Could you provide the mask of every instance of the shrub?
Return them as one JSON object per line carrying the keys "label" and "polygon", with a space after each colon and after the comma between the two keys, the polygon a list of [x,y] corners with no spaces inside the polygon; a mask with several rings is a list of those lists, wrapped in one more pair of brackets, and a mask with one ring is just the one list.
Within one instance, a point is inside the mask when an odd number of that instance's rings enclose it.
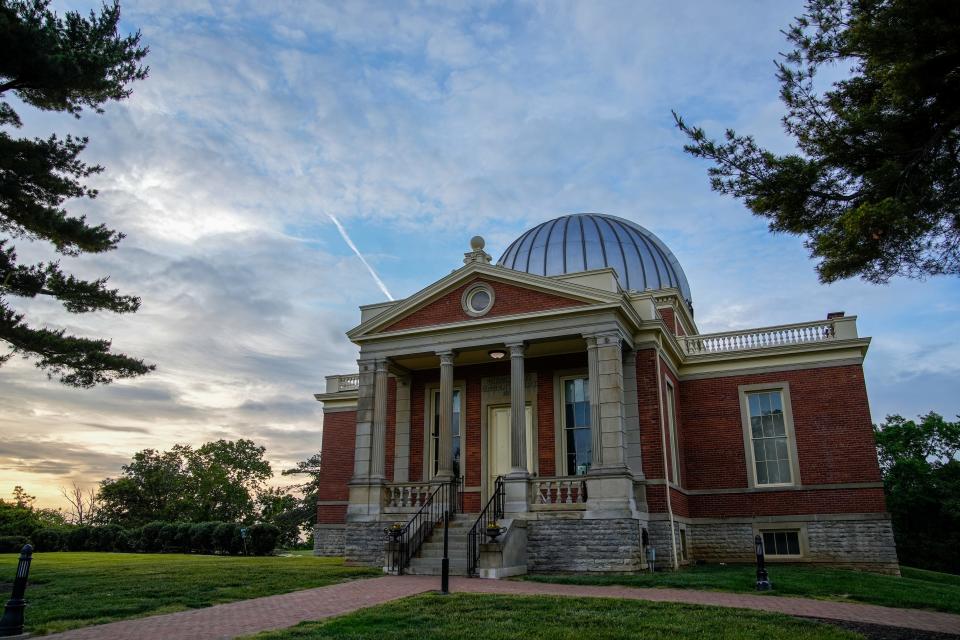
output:
{"label": "shrub", "polygon": [[25,536],[17,535],[7,535],[5,536],[0,536],[0,553],[19,553],[24,545],[28,544],[28,540]]}
{"label": "shrub", "polygon": [[192,546],[191,541],[193,524],[189,523],[176,523],[176,531],[174,539],[174,547],[180,551],[186,553],[190,553]]}
{"label": "shrub", "polygon": [[178,529],[178,525],[175,523],[164,523],[161,528],[158,537],[159,546],[161,551],[169,552],[177,550],[176,543]]}
{"label": "shrub", "polygon": [[47,552],[60,551],[64,549],[66,542],[66,536],[67,530],[55,528],[45,528],[36,532],[31,538],[36,551]]}
{"label": "shrub", "polygon": [[163,551],[163,542],[161,538],[161,532],[166,523],[158,521],[154,521],[143,526],[140,531],[140,540],[137,548],[145,552],[151,553]]}
{"label": "shrub", "polygon": [[229,554],[233,555],[239,553],[242,549],[242,540],[240,534],[238,525],[231,523],[219,523],[214,530],[213,537],[215,550],[220,553]]}
{"label": "shrub", "polygon": [[280,529],[273,524],[259,523],[248,528],[248,547],[251,553],[258,556],[271,554],[275,549],[280,533]]}
{"label": "shrub", "polygon": [[67,532],[66,539],[66,549],[69,551],[83,551],[88,549],[90,540],[92,533],[92,527],[84,525],[74,527]]}
{"label": "shrub", "polygon": [[139,528],[133,528],[131,529],[122,529],[115,541],[115,550],[119,552],[137,552],[140,548],[142,530]]}
{"label": "shrub", "polygon": [[124,534],[124,530],[120,525],[114,524],[109,524],[97,527],[92,527],[89,536],[86,547],[87,550],[104,552],[111,552],[116,550],[118,539]]}
{"label": "shrub", "polygon": [[202,553],[213,553],[215,548],[214,541],[214,533],[219,523],[215,522],[205,522],[192,525],[190,533],[191,539],[191,548],[195,551]]}

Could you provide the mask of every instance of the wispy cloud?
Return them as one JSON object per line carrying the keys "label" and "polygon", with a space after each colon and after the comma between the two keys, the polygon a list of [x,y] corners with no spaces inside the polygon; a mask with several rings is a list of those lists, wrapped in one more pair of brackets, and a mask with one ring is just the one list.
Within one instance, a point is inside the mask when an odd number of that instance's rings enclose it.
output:
{"label": "wispy cloud", "polygon": [[365,266],[381,291],[386,295],[389,300],[393,301],[394,298],[384,283],[376,272],[359,250],[351,239],[346,230],[336,217],[332,214],[328,214],[330,220],[334,223],[343,239],[355,254]]}

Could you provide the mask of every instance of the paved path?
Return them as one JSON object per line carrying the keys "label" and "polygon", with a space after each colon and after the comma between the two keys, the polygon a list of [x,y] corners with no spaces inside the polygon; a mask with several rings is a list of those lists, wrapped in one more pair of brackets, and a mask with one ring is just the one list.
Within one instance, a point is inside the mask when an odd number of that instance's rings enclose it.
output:
{"label": "paved path", "polygon": [[[440,579],[428,576],[404,576],[360,580],[324,587],[175,613],[88,627],[45,637],[52,640],[224,640],[261,631],[285,628],[306,620],[318,620],[397,599],[437,589]],[[788,597],[673,589],[649,589],[628,587],[567,585],[516,581],[451,578],[451,591],[457,592],[584,597],[606,597],[754,609],[798,616],[894,626],[927,631],[960,634],[960,615],[858,604]]]}

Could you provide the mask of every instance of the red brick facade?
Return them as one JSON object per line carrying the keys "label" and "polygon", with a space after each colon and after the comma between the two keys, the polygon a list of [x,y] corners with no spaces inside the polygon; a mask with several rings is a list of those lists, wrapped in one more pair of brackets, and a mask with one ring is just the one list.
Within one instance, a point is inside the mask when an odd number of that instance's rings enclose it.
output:
{"label": "red brick facade", "polygon": [[[320,484],[318,495],[318,524],[341,523],[345,521],[346,503],[349,497],[348,483],[353,473],[356,423],[356,411],[351,411],[325,413],[322,439]],[[321,504],[327,501],[343,501],[345,504]]]}
{"label": "red brick facade", "polygon": [[474,279],[469,282],[416,310],[409,315],[385,327],[382,331],[389,331],[444,324],[474,319],[462,309],[462,298],[465,291],[477,282],[484,282],[494,290],[494,306],[482,317],[486,318],[570,307],[581,306],[585,304],[581,301],[510,284],[484,279]]}

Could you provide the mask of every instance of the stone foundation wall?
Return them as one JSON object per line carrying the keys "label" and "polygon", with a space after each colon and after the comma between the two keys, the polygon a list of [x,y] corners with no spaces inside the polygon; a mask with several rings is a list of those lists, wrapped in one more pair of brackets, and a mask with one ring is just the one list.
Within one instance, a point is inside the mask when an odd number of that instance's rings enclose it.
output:
{"label": "stone foundation wall", "polygon": [[[806,532],[804,555],[798,562],[825,563],[888,573],[899,573],[891,522],[887,519],[865,520],[848,519],[840,520],[818,520],[804,521],[799,518],[796,522],[787,523],[765,522],[756,524],[761,528],[793,528],[799,524]],[[745,522],[694,524],[688,525],[688,539],[693,559],[711,562],[755,562],[755,552],[753,547],[754,523]],[[651,542],[654,535],[651,528]]]}
{"label": "stone foundation wall", "polygon": [[316,525],[313,530],[314,536],[314,555],[319,556],[329,556],[344,557],[345,531],[346,525]]}
{"label": "stone foundation wall", "polygon": [[345,524],[344,556],[348,564],[383,567],[385,562],[384,549],[385,542],[383,532],[384,524],[377,522],[354,522]]}
{"label": "stone foundation wall", "polygon": [[[671,568],[673,557],[673,545],[670,538],[670,523],[666,520],[650,521],[647,526],[650,545],[656,549],[656,564],[657,570]],[[687,561],[683,559],[681,544],[682,539],[680,534],[681,524],[674,520],[674,533],[678,563],[683,564],[696,557],[693,553],[693,530],[686,525],[687,551]]]}
{"label": "stone foundation wall", "polygon": [[576,519],[532,520],[527,523],[527,549],[528,571],[535,572],[567,571],[588,572],[612,572],[637,570],[643,567],[639,521],[629,518],[625,519],[594,520]]}

